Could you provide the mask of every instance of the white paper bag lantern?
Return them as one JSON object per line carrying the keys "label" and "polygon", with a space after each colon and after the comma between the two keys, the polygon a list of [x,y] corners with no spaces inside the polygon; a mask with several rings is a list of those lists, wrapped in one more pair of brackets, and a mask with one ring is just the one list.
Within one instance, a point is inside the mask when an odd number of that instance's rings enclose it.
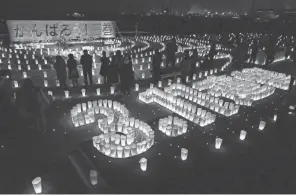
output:
{"label": "white paper bag lantern", "polygon": [[139,84],[135,84],[135,91],[139,91]]}
{"label": "white paper bag lantern", "polygon": [[36,177],[32,182],[33,187],[35,191],[35,193],[40,194],[38,193],[42,193],[42,182],[41,184],[42,180],[41,182],[41,177]]}
{"label": "white paper bag lantern", "polygon": [[113,94],[114,94],[115,90],[114,86],[111,86],[110,89],[110,93]]}
{"label": "white paper bag lantern", "polygon": [[261,121],[260,120],[259,129],[260,131],[264,130],[266,123],[267,122]]}
{"label": "white paper bag lantern", "polygon": [[27,78],[27,73],[25,72],[23,72],[23,77],[26,78]]}
{"label": "white paper bag lantern", "polygon": [[87,90],[83,89],[81,91],[83,97],[85,97],[86,93],[86,91]]}
{"label": "white paper bag lantern", "polygon": [[27,67],[28,70],[31,70],[31,66],[29,64]]}
{"label": "white paper bag lantern", "polygon": [[42,68],[40,64],[38,66],[39,71],[40,70],[42,70]]}
{"label": "white paper bag lantern", "polygon": [[10,64],[9,66],[8,64],[8,69],[11,70],[12,69]]}
{"label": "white paper bag lantern", "polygon": [[245,130],[241,130],[240,135],[240,140],[245,140],[247,133]]}
{"label": "white paper bag lantern", "polygon": [[158,81],[158,87],[162,87],[162,81]]}
{"label": "white paper bag lantern", "polygon": [[273,118],[274,121],[278,120],[277,119],[277,114],[275,114]]}
{"label": "white paper bag lantern", "polygon": [[177,79],[177,83],[181,83],[181,78],[178,77]]}
{"label": "white paper bag lantern", "polygon": [[47,72],[45,71],[43,71],[43,74],[44,78],[47,78]]}
{"label": "white paper bag lantern", "polygon": [[140,163],[140,167],[142,171],[146,171],[147,169],[147,159],[145,158],[141,158],[139,162]]}
{"label": "white paper bag lantern", "polygon": [[97,95],[100,95],[100,88],[97,88],[96,91]]}
{"label": "white paper bag lantern", "polygon": [[141,78],[144,79],[145,77],[145,73],[143,71],[141,74]]}
{"label": "white paper bag lantern", "polygon": [[223,140],[222,138],[216,138],[215,143],[215,147],[216,149],[220,149],[222,144]]}
{"label": "white paper bag lantern", "polygon": [[[21,65],[18,65],[18,70],[21,70]],[[0,63],[1,63],[1,62],[0,61]]]}
{"label": "white paper bag lantern", "polygon": [[97,185],[97,171],[94,170],[90,170],[90,181],[92,185]]}
{"label": "white paper bag lantern", "polygon": [[181,151],[181,158],[184,162],[187,158],[188,156],[188,149],[182,148]]}
{"label": "white paper bag lantern", "polygon": [[46,80],[44,80],[44,86],[47,87],[48,87],[48,81]]}
{"label": "white paper bag lantern", "polygon": [[14,83],[14,87],[17,88],[19,87],[18,81],[16,81],[12,82]]}
{"label": "white paper bag lantern", "polygon": [[69,91],[64,91],[65,95],[65,98],[69,98]]}
{"label": "white paper bag lantern", "polygon": [[170,79],[169,78],[168,83],[169,86],[172,85],[172,80]]}

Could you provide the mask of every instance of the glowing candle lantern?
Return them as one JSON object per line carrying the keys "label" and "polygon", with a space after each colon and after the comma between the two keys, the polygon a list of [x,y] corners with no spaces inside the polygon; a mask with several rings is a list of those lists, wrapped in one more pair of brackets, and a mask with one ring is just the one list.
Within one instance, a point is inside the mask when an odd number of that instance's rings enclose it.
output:
{"label": "glowing candle lantern", "polygon": [[144,57],[143,59],[142,57],[142,63],[146,62],[145,61]]}
{"label": "glowing candle lantern", "polygon": [[23,77],[26,78],[27,78],[27,73],[25,72],[23,72]]}
{"label": "glowing candle lantern", "polygon": [[196,74],[193,74],[193,80],[196,80]]}
{"label": "glowing candle lantern", "polygon": [[41,177],[36,177],[32,182],[32,183],[35,193],[39,194],[42,193],[42,182],[41,184],[42,180],[41,182]]}
{"label": "glowing candle lantern", "polygon": [[47,60],[45,58],[44,63],[45,64],[47,64]]}
{"label": "glowing candle lantern", "polygon": [[43,71],[43,74],[44,78],[47,78],[47,72],[45,71]]}
{"label": "glowing candle lantern", "polygon": [[139,91],[139,84],[135,84],[135,91]]}
{"label": "glowing candle lantern", "polygon": [[146,171],[147,169],[147,159],[145,158],[141,158],[139,162],[140,163],[140,167],[142,171]]}
{"label": "glowing candle lantern", "polygon": [[90,181],[92,185],[97,185],[97,171],[94,170],[90,170]]}
{"label": "glowing candle lantern", "polygon": [[96,91],[97,95],[100,95],[100,88],[97,88]]}
{"label": "glowing candle lantern", "polygon": [[92,75],[95,75],[95,72],[93,68],[92,71]]}
{"label": "glowing candle lantern", "polygon": [[181,83],[181,78],[177,78],[177,83]]}
{"label": "glowing candle lantern", "polygon": [[53,95],[52,91],[48,91],[48,95],[50,96],[54,96]]}
{"label": "glowing candle lantern", "polygon": [[18,66],[18,70],[21,70],[21,66],[19,64]]}
{"label": "glowing candle lantern", "polygon": [[146,68],[151,69],[151,64],[148,64],[148,67]]}
{"label": "glowing candle lantern", "polygon": [[115,88],[116,87],[112,86],[110,88],[110,93],[113,94],[114,94],[115,90]]}
{"label": "glowing candle lantern", "polygon": [[169,86],[172,85],[172,80],[170,79],[169,78],[168,83]]}
{"label": "glowing candle lantern", "polygon": [[186,82],[189,82],[189,76],[186,76]]}
{"label": "glowing candle lantern", "polygon": [[144,79],[145,77],[145,73],[143,71],[141,74],[141,78]]}
{"label": "glowing candle lantern", "polygon": [[27,67],[28,70],[31,70],[31,66],[29,64]]}
{"label": "glowing candle lantern", "polygon": [[14,87],[17,88],[19,87],[18,82],[19,81],[14,81],[13,84],[14,82]]}
{"label": "glowing candle lantern", "polygon": [[181,158],[184,162],[187,158],[188,156],[188,149],[182,148],[181,151]]}
{"label": "glowing candle lantern", "polygon": [[158,81],[158,87],[162,87],[162,81]]}
{"label": "glowing candle lantern", "polygon": [[220,138],[216,138],[215,143],[215,147],[216,149],[220,149],[223,141],[224,140]]}
{"label": "glowing candle lantern", "polygon": [[262,121],[260,121],[259,128],[260,132],[261,131],[265,128],[266,122]]}
{"label": "glowing candle lantern", "polygon": [[83,97],[85,97],[86,93],[86,91],[87,90],[83,89],[81,91]]}
{"label": "glowing candle lantern", "polygon": [[47,87],[48,87],[48,81],[46,80],[44,80],[44,86]]}
{"label": "glowing candle lantern", "polygon": [[10,70],[12,69],[10,63],[8,66],[9,71]]}
{"label": "glowing candle lantern", "polygon": [[60,83],[59,80],[56,80],[56,86],[59,87],[60,87]]}
{"label": "glowing candle lantern", "polygon": [[277,114],[275,114],[273,118],[274,121],[278,120],[277,119]]}
{"label": "glowing candle lantern", "polygon": [[69,91],[64,91],[65,97],[65,98],[69,98]]}
{"label": "glowing candle lantern", "polygon": [[199,62],[196,62],[196,67],[199,67]]}
{"label": "glowing candle lantern", "polygon": [[245,140],[247,133],[245,130],[241,130],[240,135],[240,140]]}
{"label": "glowing candle lantern", "polygon": [[161,67],[164,67],[164,62],[161,62]]}

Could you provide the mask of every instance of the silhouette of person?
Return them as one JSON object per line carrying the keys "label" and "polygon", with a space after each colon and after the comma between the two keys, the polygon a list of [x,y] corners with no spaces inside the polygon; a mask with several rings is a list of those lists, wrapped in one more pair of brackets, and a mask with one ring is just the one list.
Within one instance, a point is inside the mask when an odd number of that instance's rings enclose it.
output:
{"label": "silhouette of person", "polygon": [[67,60],[68,74],[70,80],[72,80],[73,87],[78,87],[78,82],[79,74],[77,68],[77,62],[74,58],[74,55],[73,54],[69,54],[68,57],[69,59]]}
{"label": "silhouette of person", "polygon": [[191,76],[196,73],[196,68],[197,70],[196,64],[198,61],[198,53],[196,49],[194,49],[193,52],[192,56],[190,57],[191,59]]}
{"label": "silhouette of person", "polygon": [[258,41],[256,40],[254,40],[253,44],[251,46],[251,50],[250,63],[253,63],[254,64],[256,60],[258,51]]}
{"label": "silhouette of person", "polygon": [[134,80],[133,68],[132,67],[132,62],[131,58],[129,54],[125,54],[124,59],[123,57],[123,62],[121,63],[119,68],[120,70],[121,86],[121,90],[125,95],[129,95],[130,91],[130,88]]}
{"label": "silhouette of person", "polygon": [[211,47],[208,54],[209,60],[211,60],[212,61],[217,53],[216,48],[216,44],[214,43],[212,43]]}
{"label": "silhouette of person", "polygon": [[89,55],[87,50],[85,50],[83,51],[84,55],[83,54],[80,60],[80,64],[82,65],[84,78],[84,82],[87,87],[88,84],[88,79],[89,77],[89,82],[91,86],[93,84],[92,71],[93,60],[91,55]]}
{"label": "silhouette of person", "polygon": [[182,82],[185,83],[186,83],[186,76],[190,76],[191,70],[191,60],[189,54],[189,50],[185,50],[184,53],[185,54],[183,59],[182,60],[180,64],[181,66],[181,74]]}
{"label": "silhouette of person", "polygon": [[107,77],[108,75],[110,62],[108,56],[107,58],[106,53],[104,50],[102,53],[102,56],[100,60],[101,60],[101,66],[100,73],[104,80],[104,83],[107,83]]}
{"label": "silhouette of person", "polygon": [[55,71],[56,69],[57,79],[58,79],[60,83],[60,87],[65,89],[67,88],[66,81],[67,74],[66,69],[66,64],[64,60],[61,56],[56,56],[56,61],[54,65]]}
{"label": "silhouette of person", "polygon": [[162,60],[162,56],[158,49],[155,50],[155,56],[154,54],[152,63],[153,69],[153,74],[154,82],[157,83],[160,79],[160,68]]}
{"label": "silhouette of person", "polygon": [[174,67],[175,69],[176,57],[175,55],[178,50],[177,43],[176,44],[176,40],[174,37],[171,41],[171,42],[168,43],[166,47],[167,65],[168,67],[169,63],[173,69]]}

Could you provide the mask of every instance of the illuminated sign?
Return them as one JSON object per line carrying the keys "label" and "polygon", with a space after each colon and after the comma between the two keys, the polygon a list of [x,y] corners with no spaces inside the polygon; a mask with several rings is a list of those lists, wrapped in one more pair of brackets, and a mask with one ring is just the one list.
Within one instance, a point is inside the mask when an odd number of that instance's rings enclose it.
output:
{"label": "illuminated sign", "polygon": [[11,40],[14,42],[42,42],[64,40],[84,40],[102,38],[115,38],[115,22],[109,21],[44,21],[22,20],[8,20],[7,24]]}

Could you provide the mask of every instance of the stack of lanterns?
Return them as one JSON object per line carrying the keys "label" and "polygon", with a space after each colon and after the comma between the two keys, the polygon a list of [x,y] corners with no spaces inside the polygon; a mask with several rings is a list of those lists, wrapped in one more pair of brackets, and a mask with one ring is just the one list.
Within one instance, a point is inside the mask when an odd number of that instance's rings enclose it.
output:
{"label": "stack of lanterns", "polygon": [[165,134],[170,137],[176,137],[180,135],[185,134],[187,131],[188,126],[186,121],[181,119],[177,117],[167,116],[169,117],[164,118],[159,120],[159,124],[158,129]]}

